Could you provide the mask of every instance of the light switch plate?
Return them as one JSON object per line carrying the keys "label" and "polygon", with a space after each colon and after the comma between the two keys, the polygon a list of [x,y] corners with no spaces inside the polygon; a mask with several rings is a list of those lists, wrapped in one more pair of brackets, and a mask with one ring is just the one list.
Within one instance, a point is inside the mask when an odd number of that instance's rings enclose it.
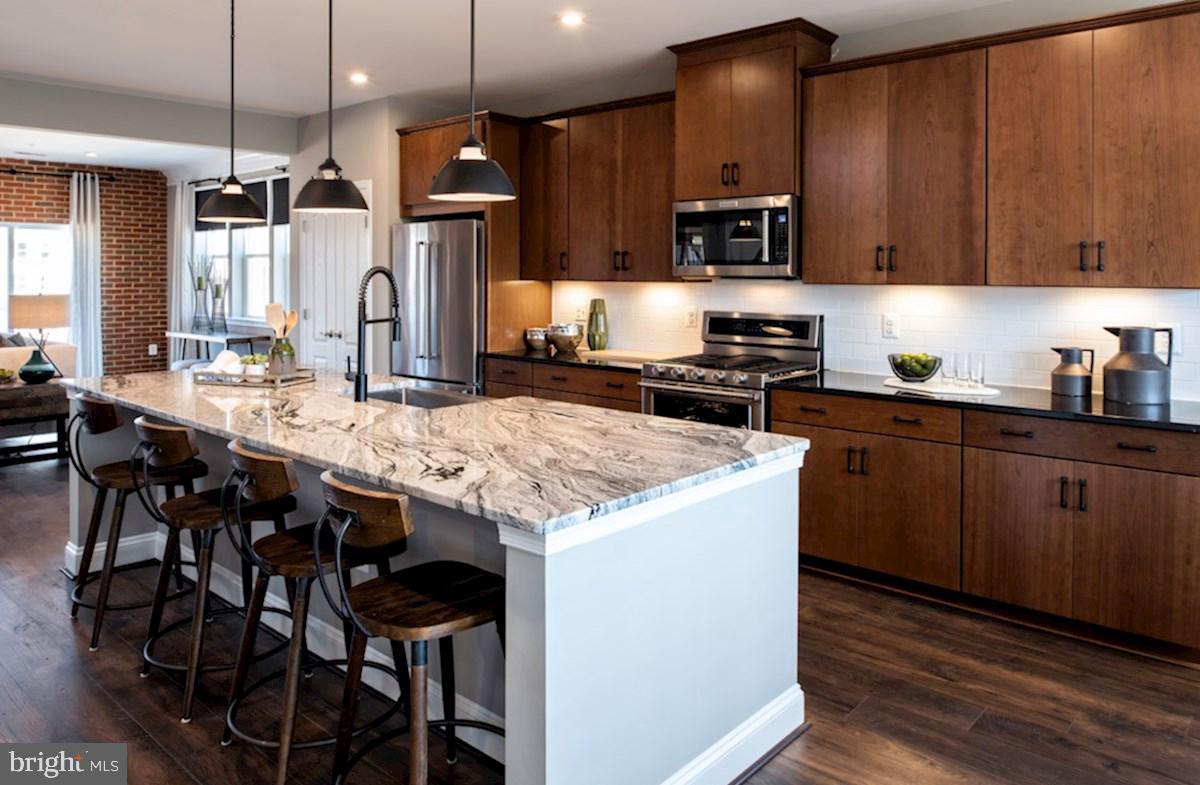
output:
{"label": "light switch plate", "polygon": [[886,339],[899,339],[900,335],[900,320],[898,315],[894,313],[884,313],[882,316],[882,337]]}

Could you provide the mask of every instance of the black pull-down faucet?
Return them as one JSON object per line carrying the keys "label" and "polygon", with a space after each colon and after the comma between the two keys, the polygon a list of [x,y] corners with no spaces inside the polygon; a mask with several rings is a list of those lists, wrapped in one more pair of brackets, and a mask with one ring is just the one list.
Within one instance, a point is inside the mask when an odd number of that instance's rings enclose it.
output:
{"label": "black pull-down faucet", "polygon": [[[366,329],[369,324],[388,323],[392,325],[391,340],[398,343],[401,339],[401,321],[399,311],[399,301],[398,288],[392,272],[384,266],[374,266],[365,273],[360,283],[358,299],[357,362],[354,377],[354,401],[359,402],[367,401],[368,385],[368,377],[365,371]],[[383,275],[388,281],[391,292],[391,316],[386,318],[367,319],[367,295],[371,281],[377,275]]]}

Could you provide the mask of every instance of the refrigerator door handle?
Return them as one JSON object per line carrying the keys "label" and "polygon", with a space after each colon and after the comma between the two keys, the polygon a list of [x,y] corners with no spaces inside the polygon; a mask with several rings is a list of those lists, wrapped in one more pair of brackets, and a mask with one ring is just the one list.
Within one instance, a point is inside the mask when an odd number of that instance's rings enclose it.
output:
{"label": "refrigerator door handle", "polygon": [[435,260],[434,253],[437,247],[436,241],[431,241],[427,249],[427,305],[426,309],[427,325],[427,357],[431,359],[440,358],[440,337],[435,340],[434,335],[434,329],[440,317],[438,306],[435,270],[434,264]]}
{"label": "refrigerator door handle", "polygon": [[[418,359],[427,359],[427,352],[428,336],[427,332],[423,332],[421,341],[419,345],[418,352],[415,356]],[[420,239],[416,244],[416,267],[418,274],[421,269],[421,254],[423,249],[427,251],[426,242]]]}

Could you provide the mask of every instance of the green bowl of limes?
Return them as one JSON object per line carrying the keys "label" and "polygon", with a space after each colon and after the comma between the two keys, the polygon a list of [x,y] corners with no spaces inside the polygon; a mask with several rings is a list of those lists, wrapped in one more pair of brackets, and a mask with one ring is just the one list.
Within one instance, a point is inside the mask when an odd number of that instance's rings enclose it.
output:
{"label": "green bowl of limes", "polygon": [[888,358],[893,373],[902,380],[908,382],[924,382],[934,377],[938,372],[942,363],[941,357],[924,353],[903,353],[899,354],[890,354]]}

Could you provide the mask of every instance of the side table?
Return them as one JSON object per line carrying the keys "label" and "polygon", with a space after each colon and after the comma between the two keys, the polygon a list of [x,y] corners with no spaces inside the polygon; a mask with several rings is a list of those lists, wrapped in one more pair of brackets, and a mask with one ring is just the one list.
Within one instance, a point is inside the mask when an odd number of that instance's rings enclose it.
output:
{"label": "side table", "polygon": [[17,445],[0,445],[0,466],[50,459],[67,459],[67,419],[69,415],[69,403],[65,389],[54,381],[31,385],[18,380],[8,384],[0,385],[0,426],[40,423],[53,421],[55,425],[54,438]]}

